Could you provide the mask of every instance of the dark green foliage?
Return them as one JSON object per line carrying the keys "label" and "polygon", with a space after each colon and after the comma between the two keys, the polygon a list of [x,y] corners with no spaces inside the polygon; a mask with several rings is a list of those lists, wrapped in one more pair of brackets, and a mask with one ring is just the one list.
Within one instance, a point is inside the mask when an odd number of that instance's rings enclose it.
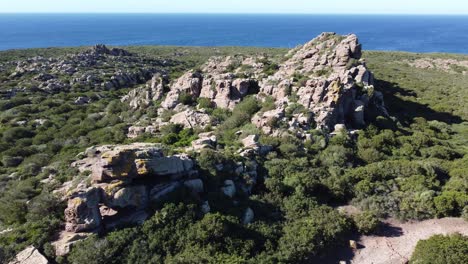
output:
{"label": "dark green foliage", "polygon": [[276,63],[272,62],[267,59],[263,60],[262,63],[264,63],[263,73],[268,76],[273,75],[279,69],[279,65]]}
{"label": "dark green foliage", "polygon": [[198,107],[204,109],[213,111],[214,106],[211,100],[207,98],[201,97],[197,99]]}
{"label": "dark green foliage", "polygon": [[451,264],[468,263],[468,237],[458,234],[447,236],[437,235],[425,240],[419,241],[409,263],[414,264],[421,264],[425,263],[438,264]]}
{"label": "dark green foliage", "polygon": [[380,224],[380,220],[379,219],[375,213],[369,211],[365,211],[363,212],[353,216],[353,219],[356,226],[359,232],[363,234],[370,234],[374,232],[378,228]]}
{"label": "dark green foliage", "polygon": [[183,92],[179,94],[178,101],[183,104],[186,105],[192,105],[194,103],[194,99],[192,95],[191,95],[187,93]]}
{"label": "dark green foliage", "polygon": [[217,135],[220,142],[227,145],[232,145],[235,138],[234,133],[243,125],[250,121],[251,117],[260,110],[260,106],[256,98],[252,96],[248,96],[240,103],[235,107],[231,115],[225,119],[218,129],[219,133]]}
{"label": "dark green foliage", "polygon": [[350,225],[347,219],[335,211],[330,208],[324,207],[314,207],[303,218],[297,219],[285,225],[283,230],[284,234],[279,241],[279,249],[281,254],[281,258],[290,263],[304,262],[313,256],[315,256],[332,246],[340,244],[341,240],[350,229]]}
{"label": "dark green foliage", "polygon": [[[348,232],[356,228],[362,233],[372,233],[378,225],[380,216],[393,216],[405,219],[419,219],[450,216],[468,216],[466,175],[468,170],[466,111],[466,78],[457,67],[450,73],[415,68],[401,62],[427,56],[437,58],[452,55],[424,55],[366,52],[365,56],[377,79],[374,91],[382,91],[390,114],[396,118],[367,116],[374,123],[358,134],[357,140],[343,134],[330,138],[326,133],[314,130],[308,131],[312,136],[306,142],[293,136],[273,137],[265,135],[249,122],[257,111],[267,111],[274,108],[274,101],[268,97],[261,103],[251,96],[246,97],[233,111],[215,108],[209,99],[199,98],[196,103],[210,114],[218,139],[217,150],[204,150],[195,156],[206,192],[195,197],[185,189],[167,201],[154,206],[154,215],[142,225],[93,236],[77,244],[68,259],[55,259],[62,263],[310,263],[316,257],[325,255],[342,242]],[[145,135],[132,141],[126,138],[128,125],[158,117],[167,122],[175,112],[170,110],[158,115],[159,102],[145,109],[133,110],[119,99],[130,90],[106,91],[84,85],[63,93],[49,94],[31,90],[0,101],[0,230],[12,226],[14,230],[0,236],[0,262],[5,262],[21,249],[32,244],[52,257],[50,242],[63,219],[63,204],[50,194],[55,187],[79,174],[69,166],[79,152],[93,145],[143,141],[161,143],[171,153],[180,151],[191,143],[201,131],[170,124],[154,135]],[[258,181],[249,197],[240,189],[233,200],[218,191],[226,179],[244,180],[245,175],[232,173],[238,161],[247,161],[239,155],[240,139],[247,134],[260,134],[260,143],[273,146],[273,151],[265,157],[256,157]],[[150,63],[155,56],[172,62],[166,68],[172,80],[190,68],[198,68],[213,52],[213,48],[171,47],[127,47],[131,52],[144,55]],[[437,263],[463,263],[458,248],[466,246],[466,238],[449,238],[450,242],[438,238],[437,243],[424,245],[414,253],[415,263],[430,263],[415,261],[427,255],[435,262],[441,256],[446,258]],[[216,55],[255,54],[266,52],[264,75],[271,75],[279,68],[276,63],[286,50],[270,49],[218,47]],[[0,62],[6,62],[38,54],[56,57],[81,48],[67,49],[47,49],[0,52]],[[352,203],[365,210],[351,221],[332,208],[338,203]],[[308,112],[298,101],[297,94],[287,91],[291,103],[286,110],[286,117]],[[19,86],[19,80],[8,81],[8,68],[0,77],[2,90]],[[246,225],[241,224],[242,216],[248,206],[255,212],[254,222]],[[293,77],[296,86],[304,86],[309,77],[297,72]],[[74,100],[80,96],[87,96],[93,101],[86,105],[75,105]],[[209,201],[211,212],[203,216],[200,207],[201,201]],[[194,105],[193,97],[182,93],[178,99],[185,104]],[[249,78],[249,67],[234,63],[229,70],[241,67],[245,78]],[[22,82],[30,90],[32,76],[23,76]],[[269,125],[286,128],[285,123],[274,119]],[[52,174],[56,182],[52,184],[40,182]],[[327,68],[314,73],[321,76],[329,74]],[[427,247],[429,252],[443,251],[436,256],[425,252]],[[111,78],[108,71],[103,78]]]}

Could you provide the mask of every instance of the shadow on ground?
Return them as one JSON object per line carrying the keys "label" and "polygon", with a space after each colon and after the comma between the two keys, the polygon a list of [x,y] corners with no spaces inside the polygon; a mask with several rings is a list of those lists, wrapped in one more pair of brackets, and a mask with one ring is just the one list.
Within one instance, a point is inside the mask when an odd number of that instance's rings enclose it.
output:
{"label": "shadow on ground", "polygon": [[[357,241],[358,249],[364,248],[360,241],[361,235],[356,232],[349,235],[346,239],[344,245],[336,247],[335,249],[329,252],[326,256],[312,258],[308,263],[314,264],[318,263],[323,264],[337,264],[341,261],[345,261],[345,262],[350,264],[355,255],[355,250],[349,247],[349,240]],[[371,235],[378,237],[388,237],[386,238],[394,237],[398,237],[404,235],[402,228],[394,226],[388,223],[382,223],[376,232]]]}
{"label": "shadow on ground", "polygon": [[449,113],[436,111],[430,108],[427,104],[423,104],[413,101],[405,100],[398,96],[399,95],[405,97],[412,97],[417,98],[417,93],[401,87],[396,83],[380,80],[376,80],[375,85],[379,91],[383,93],[386,106],[389,111],[390,115],[395,116],[401,123],[406,125],[411,123],[412,119],[416,117],[422,117],[429,121],[435,120],[449,124],[461,124],[464,120],[460,117]]}

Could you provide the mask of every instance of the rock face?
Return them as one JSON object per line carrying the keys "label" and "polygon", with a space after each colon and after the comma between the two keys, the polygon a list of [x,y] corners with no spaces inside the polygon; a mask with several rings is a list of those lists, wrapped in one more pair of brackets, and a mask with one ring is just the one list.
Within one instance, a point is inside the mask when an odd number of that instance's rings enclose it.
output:
{"label": "rock face", "polygon": [[155,101],[162,99],[164,92],[165,87],[168,83],[168,79],[166,75],[163,75],[157,72],[152,78],[146,85],[145,87],[137,88],[131,91],[125,96],[120,100],[123,102],[127,102],[132,108],[136,109],[141,108],[145,108],[151,105]]}
{"label": "rock face", "polygon": [[67,221],[65,229],[70,232],[75,232],[92,231],[100,227],[101,221],[101,217],[99,209],[99,203],[101,199],[101,194],[100,189],[94,188],[90,188],[84,192],[79,194],[75,197],[69,200],[67,207],[65,211],[65,217]]}
{"label": "rock face", "polygon": [[[150,204],[160,201],[165,196],[183,186],[197,192],[203,192],[203,183],[200,179],[192,178],[198,174],[194,167],[194,163],[187,155],[177,155],[166,157],[158,147],[152,144],[136,144],[115,146],[111,145],[90,148],[84,153],[87,157],[72,164],[82,172],[91,171],[90,175],[84,179],[73,189],[67,191],[68,203],[65,213],[66,226],[65,231],[74,233],[85,232],[96,232],[103,228],[112,229],[124,224],[133,223],[139,223],[145,220],[147,215],[144,211]],[[87,186],[90,181],[92,186]]]}
{"label": "rock face", "polygon": [[192,128],[197,127],[204,128],[212,123],[209,115],[206,113],[189,109],[182,112],[176,114],[171,117],[170,121],[171,123],[183,125],[186,128]]}
{"label": "rock face", "polygon": [[12,261],[8,263],[10,264],[48,264],[50,263],[34,246],[30,246],[25,249],[16,255],[15,259]]}

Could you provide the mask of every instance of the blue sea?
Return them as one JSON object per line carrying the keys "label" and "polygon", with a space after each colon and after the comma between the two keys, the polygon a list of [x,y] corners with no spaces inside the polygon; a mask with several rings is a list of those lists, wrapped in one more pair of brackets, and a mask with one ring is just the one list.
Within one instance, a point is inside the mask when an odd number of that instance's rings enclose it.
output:
{"label": "blue sea", "polygon": [[306,42],[324,31],[343,34],[354,33],[358,35],[366,50],[385,50],[419,52],[444,52],[468,54],[468,16],[377,15],[298,15],[192,14],[0,14],[0,50],[27,48],[90,45],[101,43],[111,45],[169,45],[192,46],[244,46],[283,47],[290,48]]}

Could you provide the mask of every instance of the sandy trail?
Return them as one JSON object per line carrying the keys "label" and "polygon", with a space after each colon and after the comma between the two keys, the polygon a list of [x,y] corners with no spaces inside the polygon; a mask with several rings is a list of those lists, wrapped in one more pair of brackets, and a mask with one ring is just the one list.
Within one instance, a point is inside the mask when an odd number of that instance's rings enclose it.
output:
{"label": "sandy trail", "polygon": [[425,239],[437,234],[445,234],[460,233],[468,236],[468,222],[460,218],[444,218],[442,219],[435,219],[418,222],[410,222],[402,223],[395,220],[387,220],[383,223],[387,224],[378,235],[368,236],[362,236],[358,242],[361,247],[353,253],[354,255],[349,263],[356,264],[402,264],[407,263],[413,252],[418,241]]}

